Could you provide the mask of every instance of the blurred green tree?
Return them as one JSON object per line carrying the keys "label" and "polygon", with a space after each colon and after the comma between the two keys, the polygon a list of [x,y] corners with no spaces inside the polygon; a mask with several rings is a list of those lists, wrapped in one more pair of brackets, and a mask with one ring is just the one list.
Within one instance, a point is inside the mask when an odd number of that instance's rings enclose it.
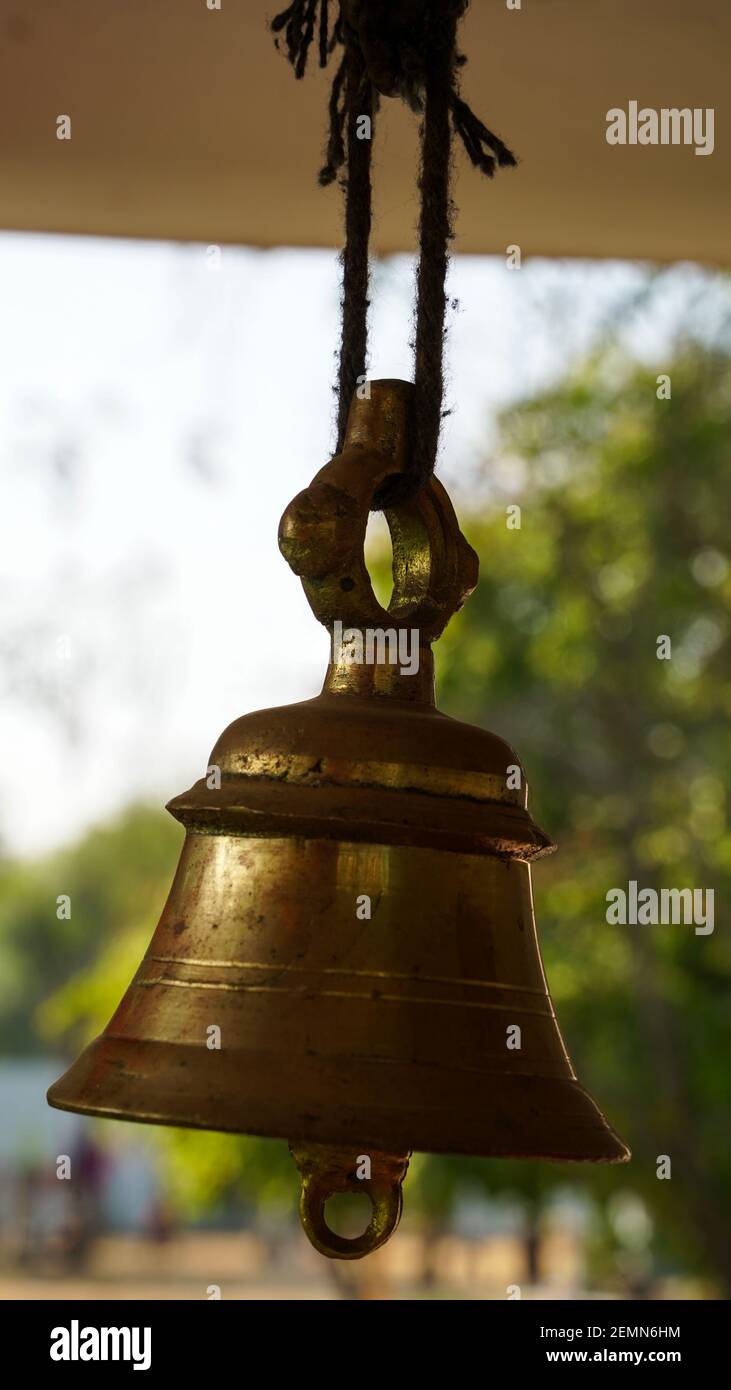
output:
{"label": "blurred green tree", "polygon": [[[722,917],[731,884],[731,838],[725,797],[731,766],[728,723],[731,706],[731,581],[727,518],[731,510],[731,380],[728,355],[684,343],[668,368],[672,397],[659,398],[656,374],[609,350],[553,389],[504,413],[493,471],[496,484],[488,508],[468,533],[483,559],[480,587],[444,637],[440,670],[442,703],[453,715],[493,727],[517,746],[527,764],[534,813],[559,842],[560,853],[535,868],[536,904],[541,943],[557,1014],[579,1073],[634,1150],[631,1168],[597,1169],[580,1180],[599,1195],[628,1188],[641,1193],[656,1222],[656,1251],[669,1262],[685,1260],[731,1285],[731,1167],[728,1087],[731,953]],[[611,926],[606,923],[606,893],[635,879],[642,887],[713,888],[718,919],[713,935],[696,935],[691,925]],[[524,1191],[533,1208],[548,1182],[567,1181],[567,1170],[500,1163],[477,1167],[481,1182]],[[657,1180],[655,1160],[663,1153],[672,1159],[672,1179]],[[671,637],[671,660],[658,660],[657,638]],[[521,506],[520,529],[508,524],[513,505]]]}
{"label": "blurred green tree", "polygon": [[[36,862],[0,860],[0,1048],[5,1054],[29,1056],[47,1048],[39,1037],[34,1014],[42,999],[106,951],[123,953],[131,924],[144,926],[159,912],[161,884],[169,877],[183,834],[170,818],[147,806],[132,806],[113,824],[94,827],[77,843]],[[70,898],[70,917],[57,917],[57,900],[62,894]],[[106,1004],[102,975],[99,986]]]}

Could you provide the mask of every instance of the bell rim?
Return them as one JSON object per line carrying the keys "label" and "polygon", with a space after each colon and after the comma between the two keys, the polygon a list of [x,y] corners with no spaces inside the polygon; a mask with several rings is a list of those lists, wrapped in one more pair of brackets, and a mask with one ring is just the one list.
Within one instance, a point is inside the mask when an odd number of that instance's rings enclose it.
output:
{"label": "bell rim", "polygon": [[[205,1086],[197,1099],[192,1098],[187,1070],[178,1108],[173,1089],[167,1105],[153,1111],[143,1109],[144,1094],[160,1094],[167,1080],[180,1078],[181,1051],[193,1051],[178,1044],[131,1041],[103,1034],[88,1046],[46,1095],[50,1107],[101,1118],[276,1139],[345,1144],[357,1151],[401,1149],[438,1154],[527,1161],[621,1163],[631,1160],[631,1151],[602,1114],[589,1092],[573,1077],[484,1071],[483,1089],[475,1085],[475,1072],[470,1073],[470,1106],[449,1105],[465,1076],[456,1069],[334,1059],[329,1082],[332,1090],[357,1089],[364,1074],[372,1086],[371,1097],[386,1094],[391,1104],[354,1105],[346,1099],[322,1105],[322,1076],[315,1058],[310,1069],[310,1085],[319,1087],[320,1100],[313,1101],[305,1083],[296,1095],[286,1095],[288,1059],[274,1055],[237,1053],[228,1061],[235,1083],[224,1100]],[[126,1070],[125,1053],[139,1062],[141,1048],[149,1053],[147,1074]],[[491,1100],[498,1106],[482,1126],[470,1111]],[[268,1066],[268,1085],[245,1085],[252,1071]],[[401,1091],[410,1097],[411,1110],[394,1108],[392,1099]],[[434,1099],[435,1091],[444,1098],[444,1108],[423,1105],[427,1095]],[[522,1125],[522,1138],[515,1138],[516,1126]]]}

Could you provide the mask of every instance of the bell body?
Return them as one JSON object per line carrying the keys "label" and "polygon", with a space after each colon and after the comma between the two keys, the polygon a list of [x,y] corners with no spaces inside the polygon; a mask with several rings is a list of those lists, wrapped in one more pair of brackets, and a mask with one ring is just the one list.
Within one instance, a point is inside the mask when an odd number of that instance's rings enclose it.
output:
{"label": "bell body", "polygon": [[561,1159],[619,1159],[626,1152],[572,1072],[547,990],[533,918],[530,860],[554,848],[527,815],[526,792],[507,789],[506,768],[519,766],[515,752],[494,736],[399,699],[336,693],[329,689],[314,701],[244,717],[229,728],[210,756],[221,771],[221,787],[209,789],[205,778],[169,807],[189,827],[173,886],[146,956],[109,1026],[49,1094],[54,1105],[108,1116],[340,1144],[356,1139],[364,1149],[429,1151]]}
{"label": "bell body", "polygon": [[[226,730],[210,754],[208,774],[167,808],[186,828],[185,843],[170,894],[146,955],[108,1027],[49,1091],[49,1103],[60,1108],[119,1118],[287,1138],[302,1176],[300,1211],[307,1235],[322,1254],[356,1259],[386,1241],[401,1215],[401,1186],[411,1150],[563,1160],[623,1161],[629,1153],[574,1075],[548,994],[534,925],[530,863],[555,847],[529,816],[525,775],[515,751],[495,735],[451,719],[435,710],[432,644],[477,583],[477,558],[463,537],[446,494],[435,478],[385,511],[393,542],[394,594],[386,611],[374,595],[362,552],[370,505],[405,467],[411,387],[405,382],[373,382],[370,397],[353,401],[345,447],[289,506],[280,524],[280,547],[333,640],[323,692],[311,701],[243,716]],[[328,1193],[358,1190],[361,1179],[374,1207],[369,1229],[352,1242],[329,1230],[324,1212]],[[370,1177],[357,1168],[365,1155]]]}

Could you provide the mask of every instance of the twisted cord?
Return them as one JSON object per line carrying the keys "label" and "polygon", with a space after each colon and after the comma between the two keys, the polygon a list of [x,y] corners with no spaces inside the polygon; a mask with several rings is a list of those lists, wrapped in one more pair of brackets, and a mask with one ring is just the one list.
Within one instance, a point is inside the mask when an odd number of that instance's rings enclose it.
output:
{"label": "twisted cord", "polygon": [[518,161],[503,141],[478,118],[459,94],[458,73],[467,60],[456,49],[456,28],[470,0],[294,0],[270,23],[278,47],[281,37],[297,78],[303,78],[316,30],[319,65],[324,68],[336,47],[344,49],[331,88],[325,161],[318,175],[323,186],[339,179],[344,190],[345,242],[342,254],[342,323],[338,378],[338,451],[342,448],[348,411],[355,390],[366,369],[369,262],[368,252],[372,215],[371,184],[371,139],[359,138],[359,117],[368,116],[372,127],[380,95],[398,97],[423,116],[421,129],[419,255],[416,285],[414,348],[414,405],[411,426],[412,445],[408,473],[391,480],[374,500],[374,507],[384,507],[418,490],[435,469],[443,413],[446,280],[455,213],[450,195],[452,131],[459,137],[473,166],[491,178],[499,167],[512,167]]}

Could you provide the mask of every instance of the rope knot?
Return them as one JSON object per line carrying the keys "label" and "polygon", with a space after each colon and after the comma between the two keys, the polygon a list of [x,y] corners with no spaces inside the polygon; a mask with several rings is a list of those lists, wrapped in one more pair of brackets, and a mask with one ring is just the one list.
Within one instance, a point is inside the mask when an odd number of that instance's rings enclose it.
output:
{"label": "rope knot", "polygon": [[450,47],[453,40],[453,27],[466,8],[467,0],[444,0],[438,7],[430,0],[343,0],[344,19],[360,48],[370,81],[382,96],[402,98],[413,110],[422,111],[426,73],[426,55],[430,49]]}

